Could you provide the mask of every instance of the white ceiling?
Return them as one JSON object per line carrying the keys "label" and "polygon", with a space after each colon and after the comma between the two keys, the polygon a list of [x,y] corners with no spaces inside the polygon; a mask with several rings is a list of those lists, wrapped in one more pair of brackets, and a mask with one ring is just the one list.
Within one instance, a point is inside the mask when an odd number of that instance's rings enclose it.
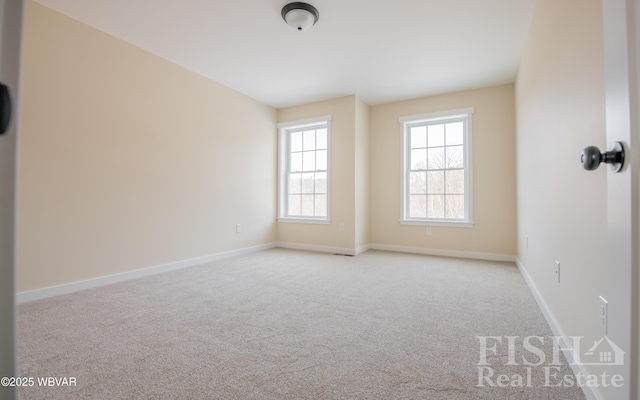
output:
{"label": "white ceiling", "polygon": [[513,82],[515,78],[536,0],[308,0],[319,10],[319,22],[307,32],[295,31],[284,23],[279,12],[288,0],[35,0],[42,4],[277,108],[354,94],[370,105],[460,90]]}

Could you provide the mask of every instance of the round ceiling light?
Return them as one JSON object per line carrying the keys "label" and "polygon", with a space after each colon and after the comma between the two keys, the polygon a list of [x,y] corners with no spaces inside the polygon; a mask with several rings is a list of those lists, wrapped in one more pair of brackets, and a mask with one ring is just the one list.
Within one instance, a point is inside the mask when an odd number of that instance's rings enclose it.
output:
{"label": "round ceiling light", "polygon": [[282,17],[289,26],[299,31],[305,31],[315,24],[319,18],[319,14],[317,9],[311,5],[303,2],[293,2],[283,6],[281,13]]}

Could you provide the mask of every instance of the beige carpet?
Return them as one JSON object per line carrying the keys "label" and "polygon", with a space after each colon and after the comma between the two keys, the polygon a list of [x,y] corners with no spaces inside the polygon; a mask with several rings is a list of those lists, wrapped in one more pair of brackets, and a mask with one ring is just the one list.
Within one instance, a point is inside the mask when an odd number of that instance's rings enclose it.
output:
{"label": "beige carpet", "polygon": [[[18,357],[20,377],[75,377],[77,386],[20,388],[21,399],[492,399],[584,399],[580,388],[544,387],[544,365],[532,368],[532,387],[478,387],[479,336],[518,336],[518,360],[522,352],[521,338],[532,335],[549,336],[551,332],[515,265],[372,251],[354,257],[276,249],[18,306]],[[506,347],[487,359],[497,374],[526,375],[525,365],[508,366]],[[566,364],[558,375],[571,374]],[[551,342],[544,352],[551,355]]]}

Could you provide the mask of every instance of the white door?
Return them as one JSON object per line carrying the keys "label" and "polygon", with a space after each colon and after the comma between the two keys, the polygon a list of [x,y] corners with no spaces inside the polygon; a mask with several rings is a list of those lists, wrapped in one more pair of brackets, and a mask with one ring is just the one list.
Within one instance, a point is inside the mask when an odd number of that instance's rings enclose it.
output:
{"label": "white door", "polygon": [[611,149],[617,141],[624,144],[627,161],[623,170],[617,173],[610,169],[607,175],[608,265],[609,276],[608,337],[625,351],[624,365],[611,367],[608,373],[622,375],[625,383],[620,387],[609,386],[606,399],[638,399],[640,382],[638,368],[639,353],[638,336],[640,329],[640,301],[638,295],[640,287],[639,263],[640,251],[639,215],[640,211],[639,191],[640,181],[640,89],[638,80],[640,76],[638,57],[640,53],[640,25],[637,13],[640,13],[640,0],[603,0],[605,49],[607,150]]}
{"label": "white door", "polygon": [[[0,377],[8,377],[15,376],[15,343],[14,334],[15,330],[14,281],[14,223],[15,173],[17,122],[16,116],[19,73],[20,48],[22,29],[22,0],[0,0],[0,83],[7,86],[11,99],[11,107],[6,109],[6,98],[1,97],[2,91],[0,92],[0,128],[2,128],[7,115],[11,116],[5,132],[0,135]],[[13,388],[0,385],[0,399],[15,399],[15,392]]]}

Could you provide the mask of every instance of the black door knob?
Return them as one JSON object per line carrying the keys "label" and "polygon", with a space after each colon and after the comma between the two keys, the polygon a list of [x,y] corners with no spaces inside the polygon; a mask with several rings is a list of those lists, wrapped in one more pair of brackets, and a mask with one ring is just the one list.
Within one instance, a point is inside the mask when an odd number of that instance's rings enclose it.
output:
{"label": "black door knob", "polygon": [[625,154],[624,146],[622,142],[616,142],[613,149],[610,151],[603,153],[595,146],[589,146],[584,149],[581,156],[581,162],[584,168],[589,171],[597,169],[602,162],[611,165],[615,172],[620,172],[624,166]]}
{"label": "black door knob", "polygon": [[7,131],[11,117],[12,110],[11,103],[11,98],[8,87],[0,82],[0,135],[5,133]]}

